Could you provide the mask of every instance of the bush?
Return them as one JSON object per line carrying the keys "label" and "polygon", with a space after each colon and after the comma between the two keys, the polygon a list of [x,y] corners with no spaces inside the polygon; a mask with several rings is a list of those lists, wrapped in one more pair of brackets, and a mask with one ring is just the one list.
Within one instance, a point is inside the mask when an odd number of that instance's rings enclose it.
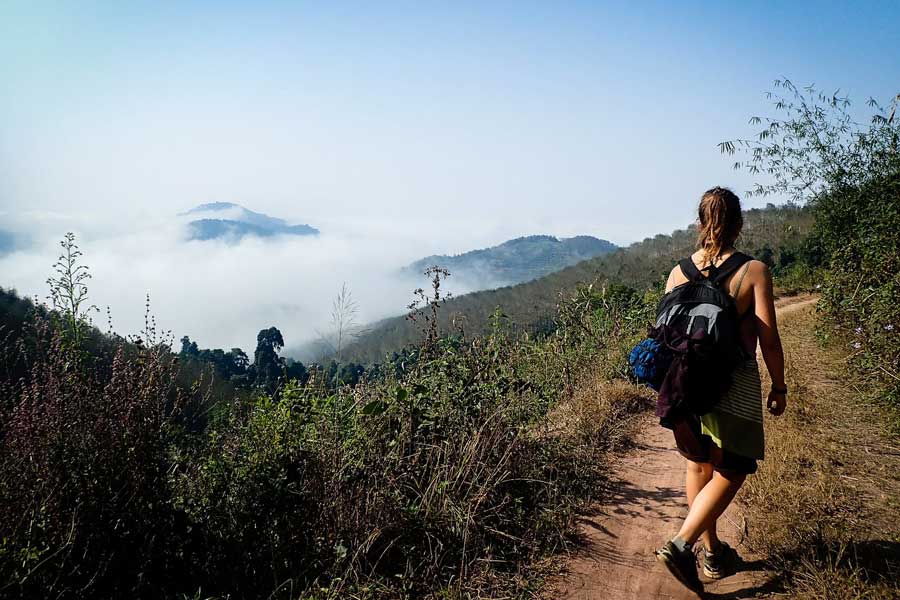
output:
{"label": "bush", "polygon": [[[530,559],[565,544],[577,509],[592,496],[601,468],[599,453],[624,440],[611,434],[624,416],[638,409],[628,385],[613,394],[593,396],[591,416],[574,429],[552,429],[547,414],[565,392],[555,340],[539,343],[511,338],[501,314],[495,314],[491,334],[475,339],[427,336],[410,368],[398,376],[343,389],[323,398],[315,388],[293,384],[283,390],[279,403],[260,396],[245,412],[236,411],[224,429],[212,433],[173,481],[179,503],[198,532],[197,546],[204,549],[203,560],[193,565],[206,592],[255,596],[273,590],[322,589],[336,597],[377,584],[378,588],[423,595],[453,581],[458,589],[472,589],[505,571],[511,576]],[[611,341],[629,331],[618,312],[636,299],[627,293],[628,303],[613,294],[581,319],[587,328],[601,323]],[[585,386],[583,363],[574,388]],[[603,343],[592,336],[592,352]],[[578,411],[564,414],[584,414],[584,398]]]}
{"label": "bush", "polygon": [[832,329],[825,329],[825,335],[849,344],[852,362],[866,378],[887,388],[887,395],[897,401],[900,379],[900,287],[900,239],[897,234],[900,229],[900,159],[897,173],[891,177],[871,181],[859,188],[837,190],[817,202],[820,218],[817,233],[830,253],[830,265],[823,284],[822,308]]}
{"label": "bush", "polygon": [[279,403],[266,396],[258,397],[244,417],[236,411],[221,428],[210,431],[197,449],[183,448],[178,458],[180,466],[171,479],[174,497],[173,509],[184,514],[191,528],[185,551],[191,562],[190,581],[181,583],[185,587],[224,594],[237,593],[247,597],[268,595],[279,583],[290,579],[307,580],[323,568],[321,560],[323,540],[317,538],[321,529],[317,517],[320,511],[316,503],[326,497],[322,481],[320,458],[309,450],[307,440],[307,421],[298,409],[293,388],[288,388]]}
{"label": "bush", "polygon": [[0,573],[8,588],[26,596],[111,595],[140,594],[149,584],[161,581],[177,559],[170,535],[173,523],[168,506],[166,479],[169,428],[174,407],[171,394],[174,363],[163,346],[120,347],[109,364],[80,357],[67,338],[43,320],[36,325],[36,338],[41,341],[41,354],[35,357],[29,376],[15,392],[15,403],[3,420],[0,441]]}

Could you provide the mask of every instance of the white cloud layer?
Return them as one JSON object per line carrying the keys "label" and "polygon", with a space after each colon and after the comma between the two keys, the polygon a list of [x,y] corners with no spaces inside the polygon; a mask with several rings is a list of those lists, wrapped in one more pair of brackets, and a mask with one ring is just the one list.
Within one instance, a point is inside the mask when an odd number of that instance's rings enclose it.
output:
{"label": "white cloud layer", "polygon": [[[110,306],[114,329],[122,334],[137,333],[143,328],[145,296],[150,293],[151,309],[162,329],[171,330],[177,339],[187,334],[202,347],[241,348],[252,353],[258,330],[274,325],[283,332],[288,349],[299,347],[329,330],[332,302],[346,281],[359,307],[358,320],[361,324],[402,313],[412,298],[412,288],[427,284],[424,278],[416,282],[398,274],[400,268],[424,256],[437,253],[455,253],[500,242],[518,234],[485,222],[399,222],[389,218],[309,223],[323,231],[318,237],[287,236],[264,238],[246,237],[238,243],[185,240],[184,218],[149,218],[121,224],[110,217],[32,212],[0,215],[0,227],[28,235],[28,246],[0,258],[1,285],[17,289],[22,295],[44,297],[48,294],[46,280],[59,253],[58,243],[65,231],[74,231],[91,273],[89,300],[103,310],[94,321],[105,329],[105,308]],[[451,279],[447,288],[456,295],[470,291]]]}

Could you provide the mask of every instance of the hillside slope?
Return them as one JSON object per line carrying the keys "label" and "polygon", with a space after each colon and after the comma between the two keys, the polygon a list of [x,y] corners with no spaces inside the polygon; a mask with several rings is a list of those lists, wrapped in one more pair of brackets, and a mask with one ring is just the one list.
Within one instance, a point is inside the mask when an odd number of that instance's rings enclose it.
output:
{"label": "hillside slope", "polygon": [[[516,326],[527,331],[541,331],[549,328],[560,292],[574,289],[578,284],[610,280],[640,289],[652,287],[663,282],[675,260],[692,252],[695,244],[696,231],[693,225],[668,235],[660,234],[604,256],[584,261],[541,278],[521,284],[471,293],[451,299],[444,305],[439,319],[441,328],[448,329],[453,319],[462,322],[468,333],[476,334],[485,330],[489,316],[499,306]],[[788,266],[794,259],[796,250],[808,234],[813,222],[810,210],[801,207],[769,205],[766,209],[745,210],[743,233],[738,242],[739,248],[778,267]],[[345,357],[364,362],[375,362],[417,340],[419,333],[403,315],[379,322],[345,351]]]}

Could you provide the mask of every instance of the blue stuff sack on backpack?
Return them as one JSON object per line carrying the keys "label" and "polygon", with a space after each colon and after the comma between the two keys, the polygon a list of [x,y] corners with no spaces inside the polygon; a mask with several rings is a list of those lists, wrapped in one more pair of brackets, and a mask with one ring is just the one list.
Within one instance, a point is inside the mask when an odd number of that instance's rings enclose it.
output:
{"label": "blue stuff sack on backpack", "polygon": [[671,351],[654,338],[647,338],[634,347],[629,356],[629,362],[635,376],[639,382],[649,385],[652,389],[659,391],[666,374],[672,362],[673,358]]}

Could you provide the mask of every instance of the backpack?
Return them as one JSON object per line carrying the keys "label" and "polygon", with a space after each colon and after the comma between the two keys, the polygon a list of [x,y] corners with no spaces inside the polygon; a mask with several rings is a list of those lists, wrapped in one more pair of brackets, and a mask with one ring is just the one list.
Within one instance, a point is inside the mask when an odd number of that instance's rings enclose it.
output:
{"label": "backpack", "polygon": [[721,287],[723,282],[752,258],[745,254],[736,252],[720,265],[705,268],[706,276],[687,257],[678,263],[688,281],[674,288],[660,300],[655,325],[649,329],[649,337],[632,350],[629,360],[636,379],[658,391],[657,414],[664,425],[670,424],[679,416],[689,414],[700,415],[708,413],[728,390],[734,368],[747,356],[740,344],[739,320],[734,299]]}

